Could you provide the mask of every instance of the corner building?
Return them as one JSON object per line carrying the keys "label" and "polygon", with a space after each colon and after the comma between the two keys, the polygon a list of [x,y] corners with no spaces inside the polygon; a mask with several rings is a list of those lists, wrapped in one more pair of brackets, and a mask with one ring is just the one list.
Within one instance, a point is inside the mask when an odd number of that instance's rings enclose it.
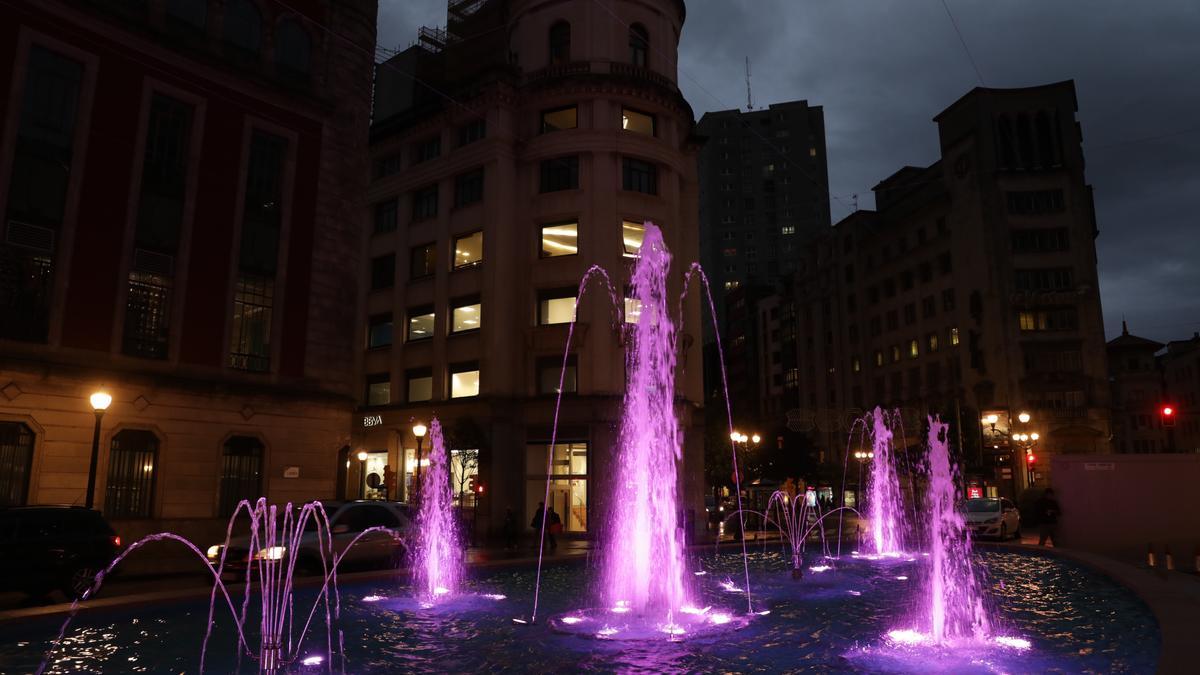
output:
{"label": "corner building", "polygon": [[[359,314],[370,90],[376,7],[374,2],[195,0],[85,1],[0,3],[0,419],[0,504],[84,504],[95,419],[88,395],[101,388],[113,397],[101,425],[95,502],[127,541],[167,528],[200,543],[225,532],[223,523],[239,499],[264,496],[277,503],[333,497],[356,403],[356,318]],[[364,47],[347,49],[334,34]]]}
{"label": "corner building", "polygon": [[[564,381],[550,500],[568,533],[592,536],[601,520],[625,385],[625,349],[638,308],[622,298],[647,220],[658,224],[674,257],[670,292],[682,292],[683,273],[698,256],[696,152],[692,111],[676,86],[676,49],[685,14],[683,2],[489,0],[485,2],[450,2],[447,29],[422,29],[417,45],[380,65],[371,147],[375,174],[370,192],[375,218],[370,250],[368,305],[358,444],[369,452],[367,471],[386,462],[398,475],[387,491],[408,498],[418,464],[412,424],[440,417],[452,450],[452,481],[461,505],[471,508],[480,534],[496,531],[511,507],[525,532],[543,493],[560,370],[579,282],[594,264],[607,270],[614,298],[599,278],[592,278],[579,306]],[[680,487],[690,509],[702,513],[701,368],[698,334],[699,292],[693,292],[683,306],[677,386],[679,419],[686,436]],[[482,495],[468,491],[473,475]]]}

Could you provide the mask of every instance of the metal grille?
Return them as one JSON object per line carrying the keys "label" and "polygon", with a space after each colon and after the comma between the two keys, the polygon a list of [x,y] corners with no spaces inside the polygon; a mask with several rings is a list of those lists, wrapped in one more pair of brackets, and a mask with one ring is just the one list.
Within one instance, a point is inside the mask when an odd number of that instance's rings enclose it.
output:
{"label": "metal grille", "polygon": [[263,454],[263,446],[257,438],[239,436],[230,438],[225,444],[223,455],[219,508],[219,517],[230,517],[241,500],[256,500],[261,494],[261,482]]}
{"label": "metal grille", "polygon": [[34,435],[25,424],[8,422],[0,424],[0,507],[25,505],[26,501],[34,447]]}
{"label": "metal grille", "polygon": [[48,331],[50,304],[52,292],[52,259],[48,256],[39,255],[9,246],[0,245],[0,318],[0,338],[34,342],[45,342]]}
{"label": "metal grille", "polygon": [[104,511],[106,516],[113,519],[130,518],[151,518],[157,463],[158,439],[152,432],[141,430],[123,430],[113,438],[110,452]]}
{"label": "metal grille", "polygon": [[129,283],[123,340],[123,352],[128,355],[148,358],[163,359],[167,357],[172,282],[170,278],[145,272],[131,271],[129,278]]}
{"label": "metal grille", "polygon": [[268,372],[270,364],[270,336],[274,279],[244,274],[238,278],[235,294],[230,361],[231,368],[259,372]]}

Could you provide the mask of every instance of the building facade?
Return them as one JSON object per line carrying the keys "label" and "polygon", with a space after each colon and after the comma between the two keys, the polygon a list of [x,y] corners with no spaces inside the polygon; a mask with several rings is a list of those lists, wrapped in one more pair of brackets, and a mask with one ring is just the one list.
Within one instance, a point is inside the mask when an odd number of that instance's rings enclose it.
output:
{"label": "building facade", "polygon": [[[451,0],[446,29],[421,29],[418,44],[379,66],[371,149],[375,172],[370,192],[375,227],[370,238],[365,353],[356,444],[367,450],[367,472],[395,478],[366,493],[408,497],[425,456],[411,428],[437,415],[446,429],[455,491],[483,534],[498,528],[510,508],[522,524],[529,523],[544,495],[560,371],[571,336],[550,475],[550,500],[568,532],[594,534],[601,514],[625,384],[625,348],[638,308],[622,298],[647,220],[659,225],[674,257],[670,292],[682,293],[685,270],[698,257],[696,152],[692,112],[676,85],[676,50],[685,15],[679,0],[619,1],[604,7],[588,1],[499,0],[464,2]],[[702,508],[701,353],[698,337],[699,297],[693,292],[683,305],[678,380],[680,422],[686,434],[681,485],[690,510]],[[593,264],[608,272],[592,275],[576,308],[580,282]]]}
{"label": "building facade", "polygon": [[[905,409],[909,442],[918,443],[925,414],[938,414],[952,423],[952,439],[973,481],[995,493],[1011,495],[1050,481],[1048,454],[1110,452],[1110,396],[1094,242],[1098,234],[1090,187],[1086,181],[1073,82],[1020,89],[974,89],[937,116],[942,159],[927,167],[905,167],[875,186],[876,210],[850,214],[811,250],[785,303],[796,306],[769,309],[794,315],[798,326],[796,370],[777,373],[786,401],[799,401],[789,418],[795,428],[811,432],[839,465],[851,420],[874,405]],[[1014,442],[1013,434],[1027,434],[1031,440]]]}
{"label": "building facade", "polygon": [[[334,496],[357,396],[355,330],[361,302],[358,269],[364,243],[366,156],[376,3],[296,2],[224,1],[58,2],[9,2],[0,7],[0,158],[0,210],[3,214],[0,266],[0,499],[5,504],[84,503],[95,418],[88,395],[102,389],[113,398],[101,421],[95,503],[127,538],[166,528],[188,535],[215,532],[239,499],[264,495],[276,502]],[[363,48],[340,48],[334,34]]]}
{"label": "building facade", "polygon": [[1123,320],[1121,335],[1108,342],[1107,351],[1113,405],[1112,426],[1115,452],[1124,453],[1153,453],[1169,450],[1160,414],[1161,407],[1164,403],[1163,373],[1155,354],[1166,346],[1158,342],[1130,334]]}
{"label": "building facade", "polygon": [[1173,408],[1173,426],[1167,426],[1165,444],[1170,451],[1190,453],[1200,453],[1200,333],[1194,333],[1190,339],[1168,341],[1165,351],[1158,356],[1163,376],[1163,404]]}

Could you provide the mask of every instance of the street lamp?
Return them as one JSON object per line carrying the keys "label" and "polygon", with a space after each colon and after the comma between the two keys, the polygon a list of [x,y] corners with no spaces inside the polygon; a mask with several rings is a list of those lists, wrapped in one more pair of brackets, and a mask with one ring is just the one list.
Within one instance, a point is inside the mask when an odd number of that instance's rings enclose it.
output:
{"label": "street lamp", "polygon": [[1018,419],[1022,424],[1026,424],[1030,421],[1031,417],[1029,413],[1023,411],[1018,414]]}
{"label": "street lamp", "polygon": [[95,420],[93,440],[89,468],[88,481],[86,491],[85,508],[91,509],[94,504],[94,495],[98,461],[100,435],[102,417],[112,401],[112,396],[102,389],[90,395],[90,402],[95,414]]}
{"label": "street lamp", "polygon": [[419,499],[420,493],[420,485],[423,439],[427,432],[427,426],[418,422],[412,426],[412,431],[417,441],[417,455],[415,471],[414,489],[414,493]]}
{"label": "street lamp", "polygon": [[357,454],[357,458],[360,463],[360,499],[365,499],[366,481],[366,462],[368,458],[368,452],[360,450]]}

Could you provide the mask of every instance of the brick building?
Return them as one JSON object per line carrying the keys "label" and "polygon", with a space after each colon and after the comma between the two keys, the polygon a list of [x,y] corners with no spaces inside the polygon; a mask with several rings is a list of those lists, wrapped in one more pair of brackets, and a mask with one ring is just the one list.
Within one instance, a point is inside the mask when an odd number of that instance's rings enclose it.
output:
{"label": "brick building", "polygon": [[84,503],[94,418],[88,394],[105,389],[114,399],[102,420],[96,502],[127,537],[166,527],[187,534],[210,531],[239,498],[266,495],[273,501],[333,496],[354,409],[363,206],[376,6],[374,2],[230,0],[47,1],[0,4],[0,231],[0,503]]}

